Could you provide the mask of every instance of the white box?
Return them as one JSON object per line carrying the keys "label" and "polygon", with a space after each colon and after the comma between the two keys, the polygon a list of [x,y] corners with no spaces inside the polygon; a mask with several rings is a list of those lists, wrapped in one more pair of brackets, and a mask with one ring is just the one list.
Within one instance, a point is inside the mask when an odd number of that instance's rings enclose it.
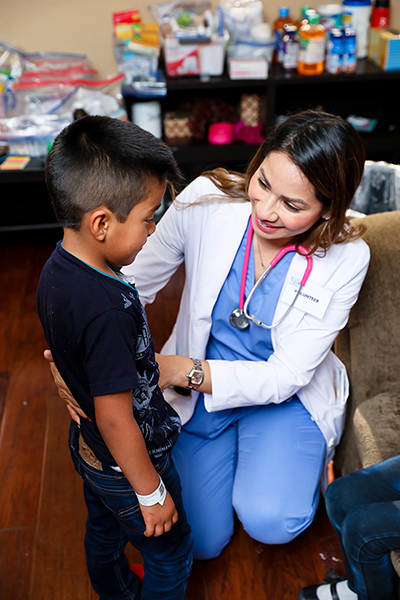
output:
{"label": "white box", "polygon": [[229,72],[229,77],[232,79],[266,79],[268,76],[268,60],[261,58],[257,59],[235,58],[231,58],[228,60]]}
{"label": "white box", "polygon": [[175,77],[195,75],[204,76],[217,76],[222,75],[224,68],[226,45],[229,38],[228,34],[222,37],[217,37],[209,43],[201,44],[180,44],[176,38],[166,38],[163,43],[165,63],[168,76]]}

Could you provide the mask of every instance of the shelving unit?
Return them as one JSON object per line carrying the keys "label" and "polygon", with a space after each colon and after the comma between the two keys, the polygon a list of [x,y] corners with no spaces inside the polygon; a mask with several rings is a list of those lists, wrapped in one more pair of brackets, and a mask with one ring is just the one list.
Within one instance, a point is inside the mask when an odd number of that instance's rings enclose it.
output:
{"label": "shelving unit", "polygon": [[[345,118],[352,114],[372,118],[378,118],[378,124],[374,132],[362,134],[366,147],[368,159],[400,163],[400,112],[398,108],[398,94],[400,79],[400,71],[385,72],[366,59],[358,61],[355,73],[334,75],[327,73],[313,77],[301,76],[296,73],[288,73],[278,66],[272,66],[267,80],[231,80],[227,74],[205,80],[198,77],[170,78],[166,76],[168,95],[160,99],[163,113],[178,109],[183,101],[192,101],[197,97],[219,98],[238,108],[242,93],[256,93],[266,95],[266,133],[274,125],[277,116],[301,109],[319,107]],[[7,203],[0,228],[0,232],[6,231],[53,228],[57,227],[44,181],[44,159],[33,159],[24,171],[0,171],[3,203]],[[188,182],[207,168],[222,166],[243,171],[259,146],[236,142],[223,146],[211,144],[193,139],[180,140],[169,143]],[[124,98],[129,116],[133,102],[141,101],[127,94]]]}

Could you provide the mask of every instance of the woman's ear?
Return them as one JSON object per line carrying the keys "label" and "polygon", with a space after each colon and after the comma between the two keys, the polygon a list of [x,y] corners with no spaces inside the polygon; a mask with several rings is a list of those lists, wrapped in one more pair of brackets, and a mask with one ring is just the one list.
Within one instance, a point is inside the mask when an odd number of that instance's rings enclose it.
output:
{"label": "woman's ear", "polygon": [[113,215],[110,210],[105,207],[100,207],[94,210],[93,210],[89,217],[89,229],[92,235],[99,241],[103,241],[105,240],[110,227],[111,220]]}

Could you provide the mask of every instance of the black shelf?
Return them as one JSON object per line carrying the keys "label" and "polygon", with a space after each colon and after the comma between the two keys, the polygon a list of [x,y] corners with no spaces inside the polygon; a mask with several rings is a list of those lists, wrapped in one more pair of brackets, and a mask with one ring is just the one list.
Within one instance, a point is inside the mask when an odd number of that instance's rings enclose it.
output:
{"label": "black shelf", "polygon": [[[301,109],[318,107],[346,118],[351,114],[378,119],[378,124],[374,132],[362,134],[369,159],[400,163],[400,112],[398,108],[398,93],[400,78],[400,71],[384,71],[367,59],[359,60],[355,72],[335,75],[324,72],[318,76],[306,76],[293,72],[287,72],[275,64],[271,67],[267,79],[231,80],[227,74],[210,78],[190,77],[173,78],[166,76],[168,94],[165,98],[159,98],[163,111],[178,109],[181,101],[191,101],[200,96],[219,98],[238,108],[242,93],[254,93],[266,95],[266,134],[274,124],[277,117]],[[3,217],[0,232],[50,230],[58,228],[44,181],[44,157],[33,158],[25,169],[18,171],[0,171],[0,183],[2,187]],[[226,145],[213,145],[203,140],[168,140],[168,142],[188,182],[205,170],[218,166],[243,171],[259,146],[236,142]],[[123,98],[129,116],[133,103],[141,101],[130,95]]]}

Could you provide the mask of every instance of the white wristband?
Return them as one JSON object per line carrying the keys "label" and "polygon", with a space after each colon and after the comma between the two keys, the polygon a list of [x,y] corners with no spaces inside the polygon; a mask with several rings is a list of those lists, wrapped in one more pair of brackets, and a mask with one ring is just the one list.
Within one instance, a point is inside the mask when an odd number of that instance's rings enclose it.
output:
{"label": "white wristband", "polygon": [[146,495],[140,495],[135,491],[137,497],[140,504],[144,506],[152,506],[158,503],[163,506],[165,500],[166,494],[166,488],[160,476],[160,482],[158,487],[153,493]]}

